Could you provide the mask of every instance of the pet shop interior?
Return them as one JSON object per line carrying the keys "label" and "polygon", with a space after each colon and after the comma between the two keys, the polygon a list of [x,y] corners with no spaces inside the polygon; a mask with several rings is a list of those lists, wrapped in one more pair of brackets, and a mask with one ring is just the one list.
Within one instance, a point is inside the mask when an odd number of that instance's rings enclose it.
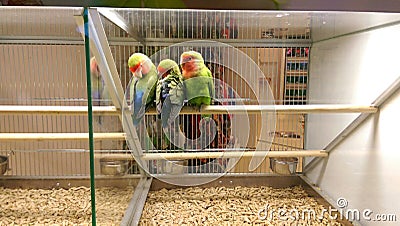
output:
{"label": "pet shop interior", "polygon": [[55,225],[241,225],[394,225],[400,220],[399,187],[400,153],[396,141],[399,124],[400,88],[399,56],[400,50],[400,13],[350,12],[327,11],[215,10],[86,7],[17,7],[0,7],[0,225],[50,224]]}

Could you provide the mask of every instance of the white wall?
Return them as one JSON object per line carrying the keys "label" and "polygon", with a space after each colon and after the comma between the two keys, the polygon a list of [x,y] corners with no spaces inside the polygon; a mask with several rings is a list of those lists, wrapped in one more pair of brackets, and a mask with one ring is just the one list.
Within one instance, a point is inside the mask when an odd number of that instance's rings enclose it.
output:
{"label": "white wall", "polygon": [[[320,42],[313,45],[311,50],[310,63],[309,99],[310,103],[343,104],[370,104],[395,80],[400,76],[399,64],[400,42],[400,26],[393,26],[372,31]],[[310,148],[322,148],[359,114],[322,114],[309,116],[307,138],[310,140],[305,144]],[[330,129],[324,130],[324,136],[321,136],[320,128],[328,128]]]}
{"label": "white wall", "polygon": [[[344,196],[349,202],[348,208],[356,208],[360,210],[368,208],[377,213],[397,213],[397,221],[400,221],[400,148],[398,144],[399,134],[397,130],[400,125],[400,91],[398,91],[381,107],[380,112],[370,117],[331,152],[327,162],[323,167],[322,163],[305,174],[334,200]],[[316,103],[337,103],[370,104],[391,84],[400,76],[400,26],[394,26],[316,43],[312,48],[311,53],[309,94],[310,101]],[[308,115],[306,149],[323,148],[358,115],[356,114]],[[362,224],[375,225],[378,222],[369,222],[363,221]],[[388,225],[387,221],[380,225]]]}

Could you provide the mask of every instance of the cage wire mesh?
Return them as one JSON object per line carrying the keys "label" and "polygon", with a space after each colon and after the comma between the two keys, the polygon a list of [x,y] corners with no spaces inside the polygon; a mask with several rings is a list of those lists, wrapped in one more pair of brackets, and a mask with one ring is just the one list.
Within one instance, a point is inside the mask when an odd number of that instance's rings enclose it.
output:
{"label": "cage wire mesh", "polygon": [[[217,62],[227,58],[238,66],[241,70],[234,72],[214,62],[206,62],[214,77],[222,81],[215,83],[216,94],[214,103],[223,105],[254,104],[307,104],[307,85],[308,61],[310,42],[310,19],[307,13],[296,13],[233,11],[123,9],[122,9],[104,9],[122,18],[129,26],[128,30],[120,28],[110,17],[102,16],[102,22],[123,88],[127,89],[131,76],[127,64],[128,57],[135,52],[141,52],[153,57],[156,65],[164,57],[161,53],[166,47],[189,40],[212,40],[228,44],[245,54],[258,65],[264,76],[257,77],[257,86],[254,91],[238,74],[245,73],[248,66],[238,58],[226,55],[223,47],[192,47],[202,53],[203,57]],[[81,8],[16,8],[0,8],[0,59],[1,89],[0,104],[5,105],[83,106],[87,105],[84,46],[81,34],[78,31],[74,16],[81,15]],[[0,154],[4,155],[11,154],[10,171],[5,175],[18,176],[62,176],[71,177],[89,174],[89,158],[87,141],[75,140],[55,141],[5,141],[0,143]],[[263,140],[263,135],[259,134],[262,119],[260,114],[248,115],[251,125],[248,142],[234,142],[241,137],[231,137],[231,131],[232,123],[239,123],[230,119],[236,115],[216,114],[212,116],[217,123],[217,135],[214,141],[207,147],[205,151],[254,150],[259,142],[261,149],[276,150],[292,150],[303,149],[304,129],[304,116],[295,114],[276,114],[276,129],[267,136],[275,136],[274,140]],[[0,115],[0,133],[87,133],[87,116],[49,115]],[[129,148],[123,140],[95,140],[96,160],[117,153],[126,155],[126,159],[132,159]],[[185,173],[217,173],[227,167],[230,159],[194,159],[179,164],[192,165],[194,170]],[[118,116],[104,116],[94,115],[94,132],[124,132]],[[148,151],[175,152],[174,148],[158,140],[157,115],[146,115],[145,120],[149,127],[154,129],[148,133],[155,142],[156,149]],[[198,115],[180,115],[181,129],[190,137],[195,138],[198,134]],[[164,160],[153,160],[149,162],[153,174],[165,173],[169,170]],[[248,173],[248,158],[242,158],[229,173]],[[270,172],[269,164],[266,159],[253,173],[261,173]],[[270,87],[274,101],[269,98],[256,99],[255,94],[265,92]],[[113,105],[107,96],[94,101],[94,105]],[[182,50],[177,48],[173,56],[177,62]],[[215,163],[200,167],[211,160]],[[97,162],[97,175],[101,173]],[[137,173],[136,169],[127,173]]]}
{"label": "cage wire mesh", "polygon": [[[310,22],[307,14],[296,14],[278,13],[270,14],[251,12],[225,11],[150,10],[129,10],[119,9],[114,12],[124,18],[128,24],[132,24],[132,34],[136,39],[141,40],[142,52],[149,56],[157,56],[153,60],[155,64],[167,56],[179,62],[179,57],[183,50],[178,50],[173,54],[158,54],[171,45],[190,40],[214,40],[229,44],[242,51],[258,64],[265,76],[259,78],[258,92],[271,87],[275,101],[255,100],[254,95],[248,85],[238,75],[244,71],[234,72],[209,62],[207,66],[211,69],[213,76],[222,80],[224,84],[216,84],[216,101],[225,105],[234,105],[236,101],[241,101],[245,104],[306,104],[306,96],[310,31]],[[273,150],[297,150],[303,148],[304,123],[304,116],[291,114],[278,114],[276,131],[271,132],[270,136],[276,136],[274,141],[260,139],[259,134],[251,134],[253,142],[242,144],[237,143],[235,147],[251,150],[257,146],[257,142],[263,143],[261,149],[269,147]],[[228,115],[216,115],[214,119],[218,122],[218,134],[213,143],[204,151],[226,151],[234,145],[230,136],[230,121]],[[188,168],[189,172],[203,173],[218,172],[227,165],[227,159],[221,159],[216,161],[212,159],[201,159],[185,161],[178,164],[194,166],[195,170]],[[150,131],[151,140],[155,140],[158,153],[163,148],[175,152],[159,136],[160,130],[157,134],[153,128],[157,121],[156,116],[148,115],[145,120]],[[189,137],[194,138],[198,136],[199,126],[190,115],[182,115],[180,120],[182,128]],[[207,50],[193,46],[186,49],[195,49],[203,54],[204,59],[210,54],[217,59],[227,57],[223,55],[224,50],[208,48]],[[168,161],[160,160],[154,160],[148,165],[153,166],[152,173],[165,173]],[[230,172],[249,172],[246,165],[249,160],[244,159]],[[260,115],[251,115],[251,119],[255,128],[261,123]],[[256,172],[269,172],[267,160]],[[200,166],[212,160],[219,163],[201,167]],[[247,66],[242,62],[236,61],[244,68]],[[223,86],[229,84],[229,88]]]}

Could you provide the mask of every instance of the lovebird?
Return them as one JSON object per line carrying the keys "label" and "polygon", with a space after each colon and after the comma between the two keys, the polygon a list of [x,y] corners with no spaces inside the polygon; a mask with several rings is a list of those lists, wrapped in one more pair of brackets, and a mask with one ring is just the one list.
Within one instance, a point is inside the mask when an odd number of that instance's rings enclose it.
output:
{"label": "lovebird", "polygon": [[90,61],[91,80],[92,92],[91,92],[93,100],[93,105],[96,106],[106,105],[104,100],[108,100],[110,97],[106,86],[105,85],[104,81],[100,72],[97,61],[96,61],[95,57],[92,57]]}
{"label": "lovebird", "polygon": [[133,76],[129,89],[130,89],[130,100],[131,108],[133,112],[132,117],[134,126],[137,126],[144,116],[146,109],[154,104],[155,96],[155,92],[158,79],[156,68],[149,57],[141,53],[135,53],[130,56],[128,62],[129,70],[132,72]]}
{"label": "lovebird", "polygon": [[176,146],[180,148],[183,148],[185,141],[185,136],[181,132],[179,127],[179,123],[178,116],[181,109],[183,105],[185,97],[183,87],[183,77],[179,68],[178,64],[174,61],[170,59],[163,59],[159,64],[157,68],[159,79],[156,90],[156,97],[157,111],[160,117],[161,115],[162,127],[163,130],[166,134],[168,139]]}
{"label": "lovebird", "polygon": [[[180,62],[182,69],[182,73],[184,80],[184,84],[186,92],[186,96],[189,105],[199,107],[202,105],[211,105],[213,96],[215,95],[215,88],[211,71],[208,69],[204,63],[204,59],[200,53],[195,51],[188,51],[181,54]],[[209,117],[209,115],[204,115],[205,117]]]}
{"label": "lovebird", "polygon": [[182,108],[185,96],[184,97],[183,82],[183,77],[179,68],[179,67],[175,61],[169,59],[165,59],[160,62],[157,68],[159,78],[160,78],[157,84],[156,95],[157,113],[161,114],[162,124],[163,128],[164,128],[171,124],[175,119],[178,115],[181,108]]}
{"label": "lovebird", "polygon": [[[194,106],[199,108],[203,105],[211,105],[215,94],[215,88],[212,74],[205,64],[202,55],[196,51],[188,51],[181,54],[180,62],[182,70],[182,74],[184,79],[184,85],[185,95],[189,106]],[[216,130],[215,122],[211,119],[211,115],[206,115],[202,114],[200,122],[197,117],[192,117],[192,128],[194,128],[194,122],[200,125],[199,129],[201,134],[200,137],[187,145],[189,148],[198,149],[206,148],[211,142],[215,136]],[[193,131],[191,133],[195,132],[197,135],[197,132]]]}

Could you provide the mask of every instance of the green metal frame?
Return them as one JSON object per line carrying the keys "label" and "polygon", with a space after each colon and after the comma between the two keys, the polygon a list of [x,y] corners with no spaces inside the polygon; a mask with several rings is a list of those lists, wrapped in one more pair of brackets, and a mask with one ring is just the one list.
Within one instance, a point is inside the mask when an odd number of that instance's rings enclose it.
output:
{"label": "green metal frame", "polygon": [[88,17],[88,10],[85,6],[83,14],[84,21],[85,47],[85,59],[86,67],[87,87],[88,109],[89,137],[90,159],[90,177],[91,193],[92,225],[95,226],[96,224],[96,216],[95,187],[95,183],[94,160],[94,149],[93,128],[92,105],[92,99],[91,94],[92,90],[91,83],[90,60],[89,32]]}

